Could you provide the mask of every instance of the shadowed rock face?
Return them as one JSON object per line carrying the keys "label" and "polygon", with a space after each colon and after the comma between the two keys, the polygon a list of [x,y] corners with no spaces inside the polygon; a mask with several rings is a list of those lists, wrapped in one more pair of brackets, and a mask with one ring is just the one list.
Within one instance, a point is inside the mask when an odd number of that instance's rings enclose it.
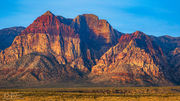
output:
{"label": "shadowed rock face", "polygon": [[167,59],[169,65],[169,69],[168,67],[165,68],[167,72],[166,71],[166,75],[170,76],[168,77],[171,81],[172,82],[173,82],[179,85],[180,83],[179,84],[180,80],[179,82],[180,78],[179,80],[180,74],[179,75],[180,65],[180,61],[179,63],[180,55],[180,37],[173,37],[169,36],[165,35],[167,36],[155,37],[151,36],[152,40],[156,42],[161,47],[164,54]]}
{"label": "shadowed rock face", "polygon": [[21,31],[25,29],[24,27],[10,27],[12,28],[7,28],[0,30],[0,41],[1,39],[0,46],[0,50],[3,50],[9,47],[12,43],[15,37],[21,33]]}
{"label": "shadowed rock face", "polygon": [[[123,34],[112,28],[112,26],[105,20],[99,19],[96,15],[90,14],[86,14],[80,15],[73,19],[68,19],[61,16],[56,16],[49,11],[48,11],[39,17],[16,37],[9,48],[3,49],[0,53],[0,81],[26,82],[27,84],[31,84],[28,82],[54,81],[61,82],[71,80],[78,81],[84,79],[91,82],[106,85],[115,85],[119,86],[124,85],[143,85],[150,86],[179,84],[180,69],[179,60],[179,49],[180,42],[179,38],[175,38],[167,36],[160,37],[148,36],[142,32],[138,31],[131,34]],[[18,32],[22,30],[15,30]]]}
{"label": "shadowed rock face", "polygon": [[114,30],[108,22],[104,20],[100,20],[96,15],[90,14],[83,14],[85,15],[80,15],[78,16],[74,19],[73,20],[75,23],[75,28],[78,29],[78,33],[80,34],[82,55],[84,60],[87,61],[88,64],[85,65],[89,65],[90,69],[94,64],[96,64],[97,61],[109,48],[117,43],[118,43],[118,38],[123,34],[119,32],[115,30]]}

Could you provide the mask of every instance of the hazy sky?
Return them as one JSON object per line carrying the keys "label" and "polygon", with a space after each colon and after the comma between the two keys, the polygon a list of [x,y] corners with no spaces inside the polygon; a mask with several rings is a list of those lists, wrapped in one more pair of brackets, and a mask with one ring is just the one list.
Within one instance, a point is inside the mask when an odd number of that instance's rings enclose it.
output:
{"label": "hazy sky", "polygon": [[180,36],[180,0],[1,0],[0,7],[0,29],[8,27],[19,26],[24,26],[26,27],[33,22],[36,18],[44,13],[48,10],[52,11],[55,15],[59,15],[70,18],[73,18],[81,14],[90,13],[94,14],[98,16],[102,19],[106,19],[113,27],[121,32],[127,33],[131,33],[137,30],[145,32],[146,34],[158,36],[167,35],[176,36]]}

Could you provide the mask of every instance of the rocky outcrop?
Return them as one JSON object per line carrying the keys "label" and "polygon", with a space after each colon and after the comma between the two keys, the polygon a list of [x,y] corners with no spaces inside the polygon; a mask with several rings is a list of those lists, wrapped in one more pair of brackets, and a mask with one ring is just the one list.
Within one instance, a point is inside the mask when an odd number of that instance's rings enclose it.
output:
{"label": "rocky outcrop", "polygon": [[114,29],[112,27],[106,20],[102,20],[97,17],[96,15],[90,14],[83,14],[85,15],[80,15],[78,16],[74,19],[73,20],[75,23],[75,28],[80,30],[79,31],[81,40],[82,51],[84,51],[83,57],[88,59],[89,60],[90,67],[92,67],[97,61],[109,48],[113,46],[117,43],[118,43],[118,40],[122,34],[123,33],[121,33]]}
{"label": "rocky outcrop", "polygon": [[141,32],[138,31],[130,35],[129,34],[121,36],[121,37],[118,44],[108,50],[100,59],[96,65],[92,67],[92,71],[90,75],[88,75],[92,78],[92,82],[96,82],[98,83],[110,81],[107,83],[112,84],[118,84],[125,85],[129,84],[136,85],[164,85],[169,83],[167,82],[165,77],[163,73],[163,65],[165,66],[166,61],[162,61],[163,59],[163,53],[161,48],[150,39],[150,37]]}

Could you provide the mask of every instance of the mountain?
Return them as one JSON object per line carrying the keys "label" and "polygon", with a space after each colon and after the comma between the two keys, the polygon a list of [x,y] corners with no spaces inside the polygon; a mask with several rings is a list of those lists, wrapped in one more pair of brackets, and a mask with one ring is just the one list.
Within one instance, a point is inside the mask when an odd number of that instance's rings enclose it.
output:
{"label": "mountain", "polygon": [[57,85],[72,81],[80,84],[85,83],[94,85],[109,86],[153,86],[172,85],[176,85],[180,84],[179,77],[180,66],[179,61],[180,57],[179,52],[180,39],[168,36],[157,37],[144,34],[143,32],[137,31],[131,34],[125,34],[115,30],[105,19],[99,19],[96,15],[88,14],[79,15],[73,19],[55,15],[49,11],[37,18],[36,20],[14,38],[14,40],[10,46],[0,52],[0,87],[6,87],[6,84],[13,87],[12,83],[18,85],[25,84],[29,86],[33,86],[36,84],[51,84],[51,82],[57,83]]}
{"label": "mountain", "polygon": [[9,47],[12,43],[15,37],[21,33],[21,31],[25,29],[24,27],[12,27],[10,28],[1,29],[0,32],[0,39],[1,41],[0,46],[0,50],[3,50]]}
{"label": "mountain", "polygon": [[[0,53],[0,62],[2,67],[7,64],[8,65],[17,60],[21,61],[21,58],[32,53],[37,53],[42,54],[48,57],[50,53],[55,59],[59,63],[57,64],[68,65],[72,68],[70,69],[76,70],[77,74],[81,75],[89,73],[91,70],[91,66],[95,64],[97,59],[110,47],[118,42],[118,37],[120,37],[121,33],[113,29],[108,22],[104,20],[100,20],[97,16],[90,14],[79,15],[74,19],[67,19],[61,16],[56,16],[49,11],[40,16],[31,24],[24,30],[23,30],[21,34],[15,38],[11,46]],[[14,74],[19,74],[19,72],[15,70]],[[29,71],[27,75],[32,75]],[[27,67],[23,65],[22,68],[27,68]],[[21,65],[21,62],[18,62],[18,65]],[[63,75],[69,75],[67,72]],[[98,29],[104,28],[102,31]],[[90,20],[94,21],[92,24]],[[3,67],[2,73],[5,69]],[[50,68],[45,66],[44,68]],[[26,76],[28,80],[28,77]]]}
{"label": "mountain", "polygon": [[168,72],[167,72],[170,77],[169,77],[172,82],[174,82],[179,85],[180,83],[180,77],[179,79],[180,73],[180,61],[179,63],[180,59],[180,37],[173,37],[169,36],[165,35],[167,36],[156,37],[152,37],[152,38],[155,42],[159,44],[163,51],[165,56],[167,57],[167,60],[170,66],[169,68],[166,68]]}
{"label": "mountain", "polygon": [[[54,55],[60,64],[68,64],[72,65],[73,68],[76,68],[85,73],[88,72],[91,66],[95,61],[99,54],[103,54],[107,48],[114,44],[117,40],[116,36],[120,36],[121,33],[118,32],[113,29],[112,28],[107,21],[101,20],[99,20],[97,16],[89,14],[83,15],[81,15],[72,20],[73,19],[67,19],[57,16],[56,16],[49,11],[48,11],[39,17],[29,26],[18,36],[15,39],[11,46],[5,50],[1,52],[1,60],[0,58],[1,63],[5,64],[15,60],[27,54],[35,52],[46,53],[50,53]],[[106,30],[99,30],[96,32],[94,32],[95,28],[91,28],[93,24],[95,26],[98,21],[99,27],[106,27]],[[92,19],[90,20],[94,20],[97,22],[89,25],[88,21],[91,17]],[[91,43],[97,43],[97,45],[93,46],[95,45]],[[66,21],[70,21],[70,23],[66,23]],[[104,35],[108,34],[107,35],[109,36],[103,36]],[[108,37],[110,36],[114,36],[113,37]]]}
{"label": "mountain", "polygon": [[148,36],[143,33],[144,32],[137,31],[132,34],[130,34],[122,35],[120,39],[118,44],[108,50],[100,59],[96,65],[92,67],[92,71],[90,75],[93,79],[91,80],[94,82],[103,82],[112,84],[125,85],[164,85],[169,84],[164,74],[164,70],[165,66],[169,66],[168,65],[161,48]]}

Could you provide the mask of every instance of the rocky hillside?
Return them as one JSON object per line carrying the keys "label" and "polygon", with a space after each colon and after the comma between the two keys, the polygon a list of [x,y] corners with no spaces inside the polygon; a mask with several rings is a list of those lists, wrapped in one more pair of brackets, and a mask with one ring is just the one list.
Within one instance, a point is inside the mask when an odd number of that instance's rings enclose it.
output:
{"label": "rocky hillside", "polygon": [[106,20],[100,19],[95,15],[91,14],[87,14],[79,15],[73,19],[65,18],[61,16],[56,16],[49,11],[48,11],[39,17],[16,37],[10,46],[0,52],[0,78],[1,82],[24,82],[30,85],[34,82],[38,83],[55,81],[62,82],[69,81],[88,82],[93,84],[97,84],[115,86],[122,86],[126,85],[133,86],[147,86],[176,85],[180,83],[179,78],[180,73],[179,54],[180,39],[167,36],[159,37],[149,36],[139,31],[137,31],[131,34],[124,34],[114,29]]}
{"label": "rocky hillside", "polygon": [[95,66],[92,67],[92,71],[90,75],[93,79],[91,80],[94,82],[103,82],[107,83],[116,82],[116,84],[125,85],[131,85],[129,84],[136,85],[164,85],[169,84],[164,75],[165,69],[164,71],[165,66],[167,69],[168,65],[166,59],[162,50],[150,37],[146,35],[142,32],[137,31],[132,34],[128,34],[121,36],[121,37],[118,44],[108,50],[100,59]]}
{"label": "rocky hillside", "polygon": [[[40,81],[53,80],[70,79],[76,78],[76,79],[80,77],[78,74],[76,74],[75,70],[70,67],[71,66],[67,66],[57,63],[59,62],[55,59],[56,58],[50,55],[51,54],[47,55],[36,53],[32,53],[27,55],[26,55],[8,64],[1,66],[0,71],[1,77],[0,77],[2,80],[6,80],[19,81],[19,80],[26,81]],[[69,75],[66,75],[67,74]]]}
{"label": "rocky hillside", "polygon": [[10,27],[12,28],[8,28],[2,29],[0,31],[0,42],[1,40],[0,46],[0,50],[4,50],[4,49],[9,47],[12,43],[15,37],[21,33],[21,31],[25,29],[24,27]]}

